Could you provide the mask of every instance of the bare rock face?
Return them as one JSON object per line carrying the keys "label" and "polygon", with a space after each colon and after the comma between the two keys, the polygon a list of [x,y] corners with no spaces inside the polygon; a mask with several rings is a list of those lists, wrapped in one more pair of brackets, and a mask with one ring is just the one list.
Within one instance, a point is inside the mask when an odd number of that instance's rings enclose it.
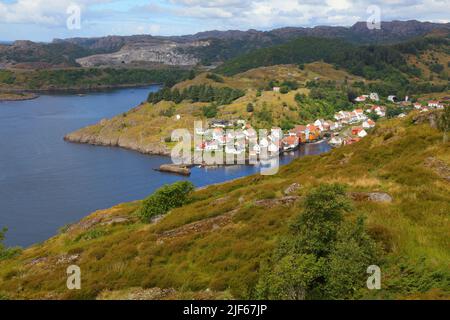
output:
{"label": "bare rock face", "polygon": [[421,114],[420,114],[413,119],[413,123],[416,124],[428,124],[433,128],[438,128],[438,123],[439,117],[441,113],[440,111],[432,111],[434,112],[429,112]]}
{"label": "bare rock face", "polygon": [[393,199],[389,194],[382,192],[352,192],[348,194],[350,198],[356,201],[365,201],[380,202],[389,203],[393,201]]}
{"label": "bare rock face", "polygon": [[448,182],[450,182],[450,167],[443,161],[439,159],[432,157],[428,157],[425,161],[424,165],[429,168],[433,170],[437,175],[444,179]]}
{"label": "bare rock face", "polygon": [[209,42],[203,41],[199,41],[188,43],[178,43],[170,41],[162,41],[164,42],[134,43],[123,46],[119,51],[112,53],[94,55],[77,59],[77,63],[84,67],[107,66],[118,66],[142,62],[162,64],[172,66],[192,66],[198,64],[200,60],[187,53],[183,53],[184,48],[208,46]]}
{"label": "bare rock face", "polygon": [[287,196],[282,198],[276,199],[264,199],[255,201],[255,205],[261,207],[270,208],[278,206],[290,206],[294,204],[300,197],[296,196]]}

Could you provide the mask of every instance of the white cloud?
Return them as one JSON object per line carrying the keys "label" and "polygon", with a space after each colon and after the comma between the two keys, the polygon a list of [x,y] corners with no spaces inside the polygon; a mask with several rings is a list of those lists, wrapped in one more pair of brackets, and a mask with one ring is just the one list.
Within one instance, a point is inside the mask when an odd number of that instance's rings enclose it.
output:
{"label": "white cloud", "polygon": [[[0,2],[0,25],[20,24],[28,26],[30,33],[47,28],[48,32],[42,38],[59,37],[67,34],[65,26],[67,17],[66,8],[73,3],[80,5],[82,12],[82,29],[79,34],[100,35],[118,33],[123,34],[140,33],[163,34],[185,34],[214,29],[270,29],[287,26],[343,25],[348,27],[358,21],[366,21],[369,16],[366,11],[369,5],[378,5],[381,9],[381,17],[382,21],[415,19],[423,21],[448,22],[448,11],[450,0],[281,0],[169,0],[61,0],[17,0],[13,2]],[[10,38],[9,30],[0,30],[0,38]],[[98,9],[98,4],[104,4]],[[76,36],[73,32],[69,36]]]}
{"label": "white cloud", "polygon": [[67,17],[66,9],[73,4],[80,6],[81,10],[84,12],[88,5],[109,2],[109,0],[79,0],[75,1],[71,0],[17,0],[16,2],[8,3],[0,3],[0,23],[17,23],[36,24],[52,26],[61,25],[65,24]]}

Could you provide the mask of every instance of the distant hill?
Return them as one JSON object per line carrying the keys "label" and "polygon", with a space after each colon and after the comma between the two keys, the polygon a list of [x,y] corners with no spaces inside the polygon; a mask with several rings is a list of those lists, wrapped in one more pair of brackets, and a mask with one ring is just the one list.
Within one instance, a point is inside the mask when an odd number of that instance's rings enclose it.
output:
{"label": "distant hill", "polygon": [[[146,35],[120,36],[112,36],[92,38],[80,38],[56,39],[50,44],[35,43],[28,41],[17,42],[10,46],[0,46],[0,63],[31,63],[40,62],[55,65],[62,65],[78,66],[77,59],[105,53],[107,57],[101,57],[99,65],[111,66],[117,58],[117,54],[111,58],[107,55],[120,52],[119,57],[127,57],[129,53],[137,50],[141,47],[145,51],[150,51],[154,53],[145,56],[145,61],[124,61],[124,63],[139,62],[170,64],[183,63],[187,61],[198,61],[203,64],[222,62],[257,49],[283,44],[299,37],[314,37],[340,39],[356,44],[391,44],[422,36],[434,32],[448,33],[450,29],[450,24],[413,21],[399,21],[383,22],[381,30],[369,30],[364,22],[359,22],[350,27],[341,27],[319,26],[310,28],[296,27],[289,27],[276,29],[269,31],[248,30],[208,31],[190,35],[165,37]],[[167,54],[172,57],[167,62],[160,57]]]}
{"label": "distant hill", "polygon": [[258,67],[282,64],[302,64],[320,60],[333,64],[338,68],[344,68],[355,75],[362,76],[369,80],[380,79],[391,81],[397,81],[406,85],[407,78],[412,77],[420,78],[422,74],[418,67],[414,64],[408,63],[406,55],[419,55],[428,50],[434,50],[448,55],[450,44],[448,37],[433,37],[429,36],[391,45],[358,45],[339,39],[334,39],[311,37],[304,37],[293,40],[285,44],[252,51],[249,53],[227,61],[215,71],[227,75],[232,75]]}

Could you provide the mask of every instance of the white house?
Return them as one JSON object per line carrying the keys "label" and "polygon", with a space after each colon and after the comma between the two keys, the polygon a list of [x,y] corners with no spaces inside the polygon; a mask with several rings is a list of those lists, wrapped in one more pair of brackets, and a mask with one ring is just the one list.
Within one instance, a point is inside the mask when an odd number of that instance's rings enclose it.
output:
{"label": "white house", "polygon": [[419,103],[414,103],[413,106],[416,110],[420,110],[422,107],[423,106]]}
{"label": "white house", "polygon": [[365,138],[363,137],[367,136],[367,132],[363,129],[364,130],[359,131],[358,136],[361,138]]}
{"label": "white house", "polygon": [[279,87],[273,87],[273,91],[276,92],[280,92],[281,88]]}
{"label": "white house", "polygon": [[365,102],[367,98],[367,95],[361,95],[363,96],[359,96],[353,100],[356,102]]}
{"label": "white house", "polygon": [[205,151],[215,151],[219,150],[219,147],[217,143],[215,142],[208,142],[210,143],[206,143],[205,147]]}
{"label": "white house", "polygon": [[432,101],[434,100],[428,102],[428,107],[432,108],[436,108],[438,106],[439,102],[440,101]]}
{"label": "white house", "polygon": [[373,92],[372,94],[371,92],[369,96],[372,101],[379,101],[379,97],[378,93]]}
{"label": "white house", "polygon": [[319,119],[315,121],[314,124],[317,128],[319,128],[320,131],[324,131],[323,120],[319,120]]}
{"label": "white house", "polygon": [[444,107],[445,106],[438,101],[429,101],[428,103],[428,107],[430,108],[443,109]]}
{"label": "white house", "polygon": [[334,138],[330,139],[329,143],[334,146],[341,146],[343,142],[343,139],[340,137],[332,137]]}
{"label": "white house", "polygon": [[268,151],[272,153],[276,153],[279,152],[279,147],[273,143],[270,143],[269,148],[268,146]]}
{"label": "white house", "polygon": [[362,125],[363,128],[365,129],[369,129],[374,127],[375,126],[375,122],[373,120],[369,119],[365,121],[364,121]]}
{"label": "white house", "polygon": [[394,95],[389,95],[387,99],[387,100],[392,102],[395,103],[397,99],[398,98]]}

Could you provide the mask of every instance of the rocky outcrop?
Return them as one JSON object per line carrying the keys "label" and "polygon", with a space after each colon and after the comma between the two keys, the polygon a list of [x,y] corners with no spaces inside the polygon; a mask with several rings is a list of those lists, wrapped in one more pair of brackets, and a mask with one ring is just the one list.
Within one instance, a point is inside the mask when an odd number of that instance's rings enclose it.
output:
{"label": "rocky outcrop", "polygon": [[438,127],[438,123],[441,112],[442,111],[433,111],[431,112],[423,113],[416,116],[412,120],[414,124],[428,124],[433,128],[437,129]]}
{"label": "rocky outcrop", "polygon": [[300,197],[296,196],[285,196],[287,197],[272,199],[264,199],[255,201],[255,205],[261,207],[270,208],[278,206],[290,206],[294,204]]}
{"label": "rocky outcrop", "polygon": [[432,169],[437,175],[448,182],[450,182],[450,167],[443,161],[439,159],[432,157],[428,157],[425,161],[424,165],[428,168]]}
{"label": "rocky outcrop", "polygon": [[382,192],[352,192],[348,194],[350,198],[356,201],[365,201],[380,202],[389,203],[393,201],[393,199],[389,194]]}
{"label": "rocky outcrop", "polygon": [[192,173],[191,172],[189,168],[185,166],[183,166],[172,164],[163,164],[165,165],[161,165],[158,171],[164,172],[173,173],[181,175],[188,176]]}
{"label": "rocky outcrop", "polygon": [[78,131],[69,134],[64,137],[64,140],[69,142],[76,143],[81,143],[94,145],[99,146],[106,146],[119,147],[139,152],[145,154],[157,155],[170,156],[170,149],[161,143],[154,143],[142,144],[137,141],[129,139],[125,139],[120,137],[111,137],[107,136],[84,133],[82,131]]}
{"label": "rocky outcrop", "polygon": [[301,187],[302,186],[298,183],[294,183],[292,184],[285,189],[284,192],[285,195],[289,195],[298,191]]}
{"label": "rocky outcrop", "polygon": [[231,211],[221,215],[214,217],[205,219],[182,226],[178,228],[166,231],[160,234],[157,240],[157,244],[162,244],[167,240],[168,240],[194,234],[211,231],[223,227],[228,224],[232,222],[232,218],[237,212],[240,209],[238,208]]}

